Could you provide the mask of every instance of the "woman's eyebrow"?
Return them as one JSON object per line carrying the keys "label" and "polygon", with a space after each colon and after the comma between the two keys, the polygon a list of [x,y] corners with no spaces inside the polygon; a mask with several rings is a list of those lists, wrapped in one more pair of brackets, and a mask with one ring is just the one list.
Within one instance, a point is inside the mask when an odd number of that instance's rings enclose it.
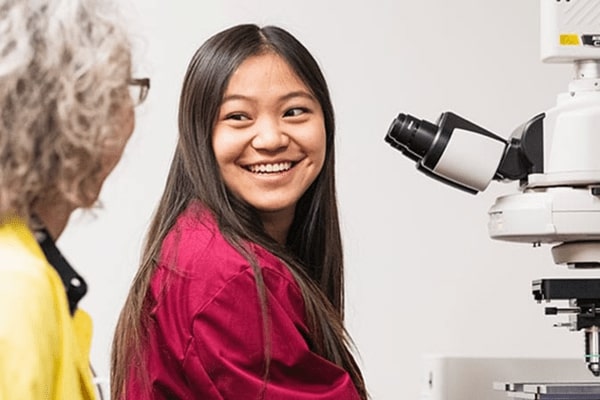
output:
{"label": "woman's eyebrow", "polygon": [[[300,90],[298,91],[293,91],[279,97],[279,101],[285,101],[294,98],[299,97],[308,99],[312,101],[316,101],[316,98],[310,93],[306,91]],[[252,101],[256,102],[257,100],[253,97],[240,94],[232,94],[228,95],[225,95],[222,100],[221,105],[229,101],[241,100],[246,101]]]}
{"label": "woman's eyebrow", "polygon": [[232,94],[228,95],[225,95],[222,100],[221,104],[231,101],[240,100],[253,101],[252,97],[247,96],[239,94]]}
{"label": "woman's eyebrow", "polygon": [[283,101],[298,97],[306,98],[313,101],[316,101],[316,98],[310,93],[306,91],[294,91],[287,94],[283,96],[279,99]]}

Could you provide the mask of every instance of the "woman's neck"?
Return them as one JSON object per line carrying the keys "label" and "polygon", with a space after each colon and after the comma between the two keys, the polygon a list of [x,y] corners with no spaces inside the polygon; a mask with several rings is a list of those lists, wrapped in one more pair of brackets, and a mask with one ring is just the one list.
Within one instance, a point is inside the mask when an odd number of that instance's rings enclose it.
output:
{"label": "woman's neck", "polygon": [[287,236],[294,217],[294,209],[288,210],[272,212],[261,212],[260,215],[264,228],[268,235],[270,236],[281,245],[285,245],[287,240]]}
{"label": "woman's neck", "polygon": [[58,199],[39,201],[33,206],[33,211],[36,217],[41,221],[53,240],[57,240],[64,230],[68,222],[69,218],[75,207],[71,204],[65,201],[58,201]]}

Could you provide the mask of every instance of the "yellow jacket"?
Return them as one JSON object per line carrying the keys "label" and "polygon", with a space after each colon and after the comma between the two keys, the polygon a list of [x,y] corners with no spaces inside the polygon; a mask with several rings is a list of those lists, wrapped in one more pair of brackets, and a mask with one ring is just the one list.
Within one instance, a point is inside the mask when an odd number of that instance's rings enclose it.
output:
{"label": "yellow jacket", "polygon": [[89,315],[78,309],[74,316],[70,315],[66,292],[59,275],[48,263],[34,236],[23,221],[16,218],[0,220],[0,400],[90,400],[95,398],[89,361],[92,327]]}

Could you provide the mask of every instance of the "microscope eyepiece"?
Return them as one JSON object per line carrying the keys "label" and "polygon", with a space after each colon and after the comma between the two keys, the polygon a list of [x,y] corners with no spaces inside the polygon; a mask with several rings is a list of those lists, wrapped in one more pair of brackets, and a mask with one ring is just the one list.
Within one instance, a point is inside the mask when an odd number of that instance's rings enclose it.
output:
{"label": "microscope eyepiece", "polygon": [[418,119],[410,115],[401,113],[393,120],[385,139],[390,145],[401,151],[407,156],[415,161],[421,160],[430,149],[438,130],[438,126],[427,121]]}
{"label": "microscope eyepiece", "polygon": [[411,159],[416,162],[418,169],[431,177],[456,188],[473,194],[485,189],[491,180],[495,177],[507,144],[506,140],[451,112],[446,112],[441,114],[435,124],[406,114],[399,114],[392,122],[385,137],[385,141]]}

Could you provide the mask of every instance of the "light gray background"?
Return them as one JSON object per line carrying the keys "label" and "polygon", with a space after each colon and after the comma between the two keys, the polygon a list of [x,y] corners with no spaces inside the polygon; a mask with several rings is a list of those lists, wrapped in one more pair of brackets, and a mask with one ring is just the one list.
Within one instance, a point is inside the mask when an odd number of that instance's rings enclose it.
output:
{"label": "light gray background", "polygon": [[537,0],[413,0],[307,0],[303,1],[271,0],[185,1],[136,0],[124,9],[136,34],[136,74],[152,77],[152,87],[147,103],[137,110],[137,128],[120,165],[106,183],[101,197],[104,208],[74,216],[59,243],[67,258],[84,274],[91,286],[83,305],[96,321],[92,360],[101,376],[107,376],[110,344],[115,322],[135,272],[145,231],[161,192],[176,140],[178,95],[184,72],[195,49],[213,33],[237,23],[277,24],[291,31],[309,48],[319,62],[329,83],[337,115],[338,185],[347,268],[347,327],[356,343],[367,384],[374,399],[417,399],[420,392],[420,364],[422,355],[430,353],[478,356],[559,356],[583,358],[583,335],[552,327],[555,318],[543,316],[543,307],[533,301],[530,291],[531,280],[543,277],[578,274],[553,264],[549,248],[499,242],[487,238],[487,211],[497,195],[515,191],[516,185],[495,183],[485,193],[473,196],[445,186],[416,171],[413,163],[382,141],[392,118],[402,111],[434,122],[441,111],[454,111],[505,137],[517,126],[539,112],[554,106],[556,94],[565,90],[572,75],[571,66],[542,64],[539,60],[539,6]]}

